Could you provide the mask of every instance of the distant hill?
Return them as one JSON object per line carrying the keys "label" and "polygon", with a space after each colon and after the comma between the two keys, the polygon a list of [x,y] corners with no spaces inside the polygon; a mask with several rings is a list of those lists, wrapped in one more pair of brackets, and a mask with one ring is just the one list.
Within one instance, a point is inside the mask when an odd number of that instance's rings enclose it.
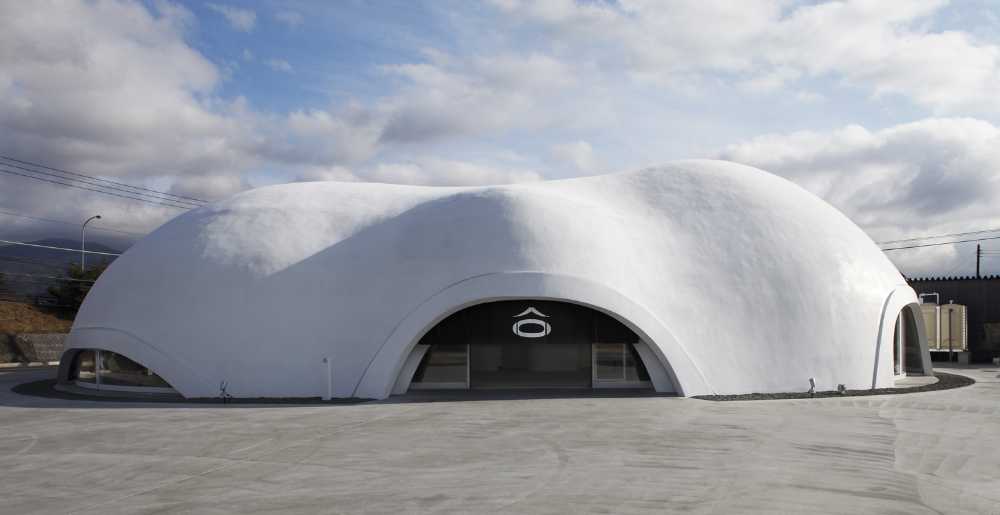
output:
{"label": "distant hill", "polygon": [[[0,295],[7,297],[30,297],[45,294],[54,281],[45,277],[64,277],[69,263],[79,263],[81,253],[19,245],[0,244],[0,273],[4,273],[4,283]],[[80,249],[80,241],[62,238],[49,238],[26,242],[37,245],[75,249]],[[100,252],[121,253],[121,251],[96,242],[92,243],[87,242],[86,250]],[[112,262],[116,256],[107,256],[87,254],[87,263]]]}

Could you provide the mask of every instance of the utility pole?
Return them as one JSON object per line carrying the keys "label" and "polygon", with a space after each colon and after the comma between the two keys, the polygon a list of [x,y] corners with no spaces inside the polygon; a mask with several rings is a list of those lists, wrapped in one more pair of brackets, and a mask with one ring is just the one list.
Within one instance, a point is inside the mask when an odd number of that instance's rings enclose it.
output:
{"label": "utility pole", "polygon": [[976,262],[976,278],[979,279],[981,278],[980,271],[980,263],[982,254],[981,245],[980,243],[977,243]]}

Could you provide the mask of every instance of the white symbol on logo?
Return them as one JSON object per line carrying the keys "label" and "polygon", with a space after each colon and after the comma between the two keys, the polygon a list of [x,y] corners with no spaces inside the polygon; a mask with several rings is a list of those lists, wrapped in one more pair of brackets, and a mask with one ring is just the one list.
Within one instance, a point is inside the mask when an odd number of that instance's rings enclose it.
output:
{"label": "white symbol on logo", "polygon": [[[538,338],[543,337],[551,333],[551,326],[543,320],[536,318],[528,318],[520,320],[513,324],[512,329],[515,335],[526,338]],[[530,307],[523,312],[513,317],[516,318],[532,314],[541,317],[548,318],[549,316],[540,312],[533,307]],[[538,326],[539,330],[524,330],[522,326],[529,325]]]}

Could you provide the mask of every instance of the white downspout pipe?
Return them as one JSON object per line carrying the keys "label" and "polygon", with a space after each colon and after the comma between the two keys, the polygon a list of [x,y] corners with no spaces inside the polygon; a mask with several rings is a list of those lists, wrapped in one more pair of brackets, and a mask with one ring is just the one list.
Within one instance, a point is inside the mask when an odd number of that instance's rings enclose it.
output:
{"label": "white downspout pipe", "polygon": [[325,365],[326,373],[326,394],[321,398],[325,401],[328,401],[332,399],[332,360],[328,357],[324,357],[322,361]]}

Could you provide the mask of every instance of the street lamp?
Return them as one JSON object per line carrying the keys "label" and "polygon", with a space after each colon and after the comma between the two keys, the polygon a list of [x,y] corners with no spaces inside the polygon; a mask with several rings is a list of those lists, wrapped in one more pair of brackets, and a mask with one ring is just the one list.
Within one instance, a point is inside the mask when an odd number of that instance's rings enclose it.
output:
{"label": "street lamp", "polygon": [[101,215],[96,215],[89,218],[82,224],[81,235],[81,272],[85,272],[85,257],[86,253],[85,248],[85,230],[88,223],[96,219],[98,220],[101,219]]}

